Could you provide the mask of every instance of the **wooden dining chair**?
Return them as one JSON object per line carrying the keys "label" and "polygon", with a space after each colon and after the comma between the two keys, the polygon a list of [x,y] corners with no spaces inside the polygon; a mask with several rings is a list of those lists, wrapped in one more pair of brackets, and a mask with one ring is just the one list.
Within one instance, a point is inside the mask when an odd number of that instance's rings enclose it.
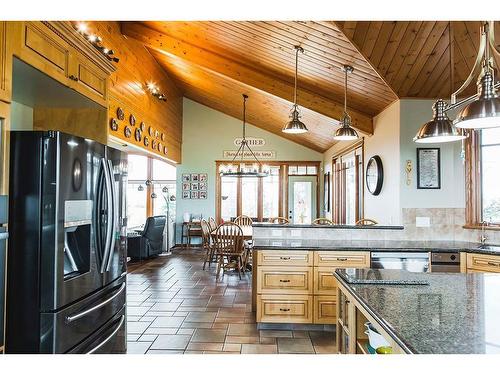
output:
{"label": "wooden dining chair", "polygon": [[358,220],[356,223],[356,225],[375,225],[379,223],[375,220],[367,218],[365,218]]}
{"label": "wooden dining chair", "polygon": [[274,217],[269,219],[269,222],[275,224],[288,224],[290,223],[289,219],[288,219],[284,217]]}
{"label": "wooden dining chair", "polygon": [[332,225],[334,224],[333,221],[327,218],[321,217],[323,218],[318,218],[313,220],[312,224],[315,225]]}
{"label": "wooden dining chair", "polygon": [[206,263],[208,262],[210,267],[214,257],[215,256],[213,244],[210,225],[204,220],[202,220],[200,224],[201,224],[202,238],[202,245],[206,252],[206,253],[203,265],[203,270],[205,270]]}
{"label": "wooden dining chair", "polygon": [[211,232],[215,231],[217,229],[218,225],[216,221],[213,217],[210,217],[208,222],[210,229]]}
{"label": "wooden dining chair", "polygon": [[218,227],[215,233],[214,240],[214,248],[217,255],[217,270],[216,279],[218,279],[222,268],[223,273],[228,269],[237,269],[240,280],[241,278],[241,271],[246,272],[243,268],[245,251],[243,241],[243,232],[240,226],[232,222],[225,222]]}
{"label": "wooden dining chair", "polygon": [[[246,269],[248,263],[251,262],[251,257],[253,246],[253,241],[250,239],[246,239],[248,240],[244,240],[245,254],[244,259],[244,263],[243,267]],[[236,218],[234,222],[241,227],[251,227],[253,222],[252,218],[249,217],[245,215],[241,215]]]}
{"label": "wooden dining chair", "polygon": [[249,217],[244,215],[240,215],[235,219],[234,223],[240,226],[240,227],[247,226],[252,226],[253,221],[252,218]]}

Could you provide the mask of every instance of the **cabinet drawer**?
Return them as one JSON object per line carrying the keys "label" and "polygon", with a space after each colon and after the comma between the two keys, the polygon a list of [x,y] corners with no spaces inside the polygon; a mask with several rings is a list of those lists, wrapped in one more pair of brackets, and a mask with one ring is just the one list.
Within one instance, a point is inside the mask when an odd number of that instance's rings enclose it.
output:
{"label": "cabinet drawer", "polygon": [[467,269],[470,269],[478,271],[491,272],[496,273],[500,273],[500,256],[487,255],[481,254],[467,254]]}
{"label": "cabinet drawer", "polygon": [[288,251],[276,250],[263,250],[258,252],[258,265],[260,266],[271,265],[284,266],[288,265],[293,266],[312,266],[313,262],[313,251],[298,251],[292,250]]}
{"label": "cabinet drawer", "polygon": [[257,268],[257,293],[278,294],[312,294],[313,286],[312,267],[275,266],[262,266]]}
{"label": "cabinet drawer", "polygon": [[337,280],[333,274],[336,268],[332,267],[314,267],[313,272],[313,290],[315,295],[335,295],[337,287]]}
{"label": "cabinet drawer", "polygon": [[56,79],[66,79],[67,75],[69,54],[69,45],[60,38],[41,23],[29,22],[25,22],[24,27],[23,54],[22,58],[32,65]]}
{"label": "cabinet drawer", "polygon": [[337,310],[336,301],[336,295],[332,295],[328,296],[314,296],[313,301],[314,301],[313,306],[313,323],[318,324],[336,324],[336,308]]}
{"label": "cabinet drawer", "polygon": [[72,85],[74,89],[97,102],[106,105],[107,91],[107,74],[100,69],[87,59],[82,56],[78,56],[74,53],[70,77],[74,83]]}
{"label": "cabinet drawer", "polygon": [[370,252],[346,251],[315,251],[314,254],[314,266],[327,266],[339,268],[346,268],[350,267],[355,268],[370,268]]}
{"label": "cabinet drawer", "polygon": [[257,295],[257,322],[293,323],[313,323],[313,297],[304,295]]}

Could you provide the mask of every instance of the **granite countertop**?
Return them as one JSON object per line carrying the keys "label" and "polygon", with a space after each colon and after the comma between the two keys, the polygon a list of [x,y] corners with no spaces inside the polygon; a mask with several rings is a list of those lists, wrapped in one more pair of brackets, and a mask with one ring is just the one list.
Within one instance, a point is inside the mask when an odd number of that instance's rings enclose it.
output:
{"label": "granite countertop", "polygon": [[365,240],[301,240],[265,239],[255,238],[253,247],[257,250],[325,250],[338,251],[342,250],[355,251],[413,251],[418,252],[422,251],[457,252],[470,252],[494,255],[500,255],[500,246],[488,245],[482,245],[478,243],[472,242],[442,241],[425,241]]}
{"label": "granite countertop", "polygon": [[[404,350],[409,353],[438,354],[500,354],[500,327],[497,322],[500,315],[500,300],[499,296],[500,284],[500,274],[475,273],[471,274],[417,273],[395,270],[351,269],[338,269],[335,274],[338,280]],[[424,281],[428,285],[376,285],[353,283],[348,283],[349,277],[353,280],[397,280],[402,282],[416,280]]]}
{"label": "granite countertop", "polygon": [[261,228],[290,228],[295,229],[299,228],[334,229],[380,229],[399,230],[403,230],[405,226],[397,225],[383,225],[379,224],[373,225],[349,225],[345,224],[323,225],[301,224],[278,224],[266,222],[255,222],[251,225],[254,227]]}

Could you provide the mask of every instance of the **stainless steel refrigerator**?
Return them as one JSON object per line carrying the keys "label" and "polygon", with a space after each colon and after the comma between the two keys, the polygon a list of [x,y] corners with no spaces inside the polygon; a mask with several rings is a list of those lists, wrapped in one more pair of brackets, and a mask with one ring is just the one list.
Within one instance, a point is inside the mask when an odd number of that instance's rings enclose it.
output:
{"label": "stainless steel refrigerator", "polygon": [[127,172],[126,155],[119,151],[90,140],[58,132],[34,132],[18,131],[10,134],[9,209],[9,234],[7,263],[6,328],[5,353],[122,353],[126,351],[126,203],[125,199]]}

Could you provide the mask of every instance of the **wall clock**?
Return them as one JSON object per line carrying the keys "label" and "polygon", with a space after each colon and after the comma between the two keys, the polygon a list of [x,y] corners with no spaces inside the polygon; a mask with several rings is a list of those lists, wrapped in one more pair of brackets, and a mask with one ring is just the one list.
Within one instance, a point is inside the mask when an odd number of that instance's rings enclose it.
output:
{"label": "wall clock", "polygon": [[377,195],[380,193],[383,183],[383,167],[381,159],[377,154],[369,159],[366,170],[366,185],[369,192],[373,195]]}

